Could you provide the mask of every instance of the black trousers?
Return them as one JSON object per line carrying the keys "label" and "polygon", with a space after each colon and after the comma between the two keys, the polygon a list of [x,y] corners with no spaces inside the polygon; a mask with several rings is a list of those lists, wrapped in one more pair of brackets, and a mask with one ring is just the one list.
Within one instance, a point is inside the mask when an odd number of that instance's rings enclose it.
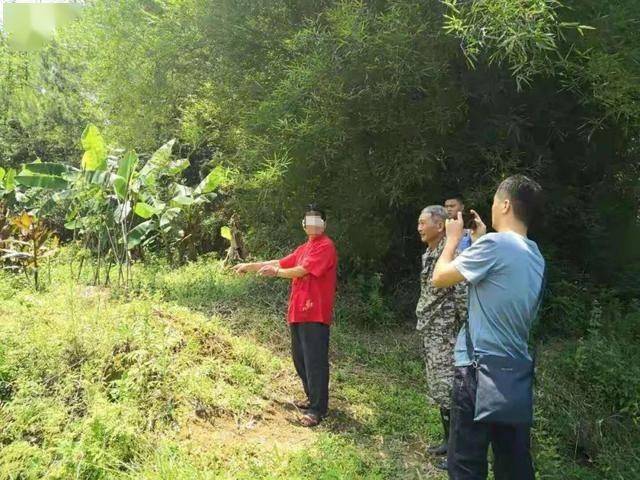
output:
{"label": "black trousers", "polygon": [[294,366],[302,382],[305,393],[310,402],[309,412],[321,417],[327,414],[328,404],[329,364],[328,358],[329,342],[329,326],[319,323],[300,323],[291,325],[291,349]]}
{"label": "black trousers", "polygon": [[455,480],[483,480],[487,478],[488,469],[487,452],[490,444],[495,458],[493,467],[495,480],[531,480],[535,478],[530,449],[530,427],[519,425],[508,425],[474,422],[475,397],[477,386],[475,373],[473,367],[455,367],[452,394],[450,433],[448,449],[448,464],[449,478]]}

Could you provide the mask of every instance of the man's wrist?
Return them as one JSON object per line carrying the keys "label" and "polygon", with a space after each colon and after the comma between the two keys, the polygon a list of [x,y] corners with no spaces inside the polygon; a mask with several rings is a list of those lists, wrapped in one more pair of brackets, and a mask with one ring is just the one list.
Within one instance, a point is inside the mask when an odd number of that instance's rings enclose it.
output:
{"label": "man's wrist", "polygon": [[474,242],[476,241],[484,235],[486,234],[486,231],[478,232],[474,232],[472,231],[470,235],[472,242]]}
{"label": "man's wrist", "polygon": [[448,262],[452,261],[456,250],[462,238],[456,240],[456,238],[452,237],[448,237],[442,252],[441,257],[444,261]]}
{"label": "man's wrist", "polygon": [[446,249],[447,245],[452,245],[456,247],[457,249],[457,247],[460,243],[462,241],[463,235],[459,237],[455,237],[453,236],[451,237],[447,236],[446,238],[445,247]]}

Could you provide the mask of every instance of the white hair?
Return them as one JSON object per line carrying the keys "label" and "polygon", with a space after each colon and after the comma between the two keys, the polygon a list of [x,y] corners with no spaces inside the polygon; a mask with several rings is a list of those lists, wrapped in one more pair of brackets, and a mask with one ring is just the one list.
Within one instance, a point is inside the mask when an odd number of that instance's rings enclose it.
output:
{"label": "white hair", "polygon": [[428,215],[433,220],[440,220],[444,223],[449,217],[446,210],[443,206],[439,205],[431,205],[426,207],[422,210],[421,215]]}

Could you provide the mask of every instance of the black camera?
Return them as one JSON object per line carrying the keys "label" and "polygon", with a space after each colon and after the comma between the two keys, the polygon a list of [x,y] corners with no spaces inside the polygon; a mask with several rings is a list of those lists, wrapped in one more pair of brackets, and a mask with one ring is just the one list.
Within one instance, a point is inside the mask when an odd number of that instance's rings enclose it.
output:
{"label": "black camera", "polygon": [[476,227],[475,215],[473,213],[464,211],[463,213],[462,211],[462,217],[465,230],[466,229],[474,230]]}

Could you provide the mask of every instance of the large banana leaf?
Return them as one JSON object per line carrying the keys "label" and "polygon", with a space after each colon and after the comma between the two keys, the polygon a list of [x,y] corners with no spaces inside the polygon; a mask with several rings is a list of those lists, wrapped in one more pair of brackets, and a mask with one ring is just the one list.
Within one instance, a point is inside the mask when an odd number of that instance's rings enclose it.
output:
{"label": "large banana leaf", "polygon": [[160,228],[170,225],[176,217],[183,211],[179,208],[168,208],[162,215],[160,219]]}
{"label": "large banana leaf", "polygon": [[190,161],[187,159],[177,159],[179,160],[172,161],[167,165],[166,172],[170,175],[176,175],[180,173],[190,166]]}
{"label": "large banana leaf", "polygon": [[134,151],[128,151],[120,161],[116,176],[113,181],[114,189],[120,199],[124,199],[127,193],[131,179],[138,161],[138,157]]}
{"label": "large banana leaf", "polygon": [[85,129],[82,135],[81,142],[85,152],[81,161],[82,168],[88,171],[102,171],[107,169],[107,147],[104,139],[95,125],[89,124]]}
{"label": "large banana leaf", "polygon": [[228,171],[219,165],[218,165],[205,177],[195,190],[194,193],[199,194],[206,194],[212,192],[219,187],[224,185],[229,182],[229,176]]}
{"label": "large banana leaf", "polygon": [[185,195],[177,195],[177,196],[171,199],[170,204],[173,207],[179,207],[192,205],[195,201],[193,197]]}
{"label": "large banana leaf", "polygon": [[15,178],[17,174],[16,170],[12,168],[7,171],[7,172],[4,179],[4,189],[8,192],[15,190],[16,184]]}
{"label": "large banana leaf", "polygon": [[61,176],[67,172],[67,168],[65,165],[57,163],[52,163],[37,162],[33,163],[25,164],[23,168],[35,174],[40,174],[56,176]]}
{"label": "large banana leaf", "polygon": [[129,215],[131,211],[131,203],[128,201],[122,204],[121,204],[115,209],[114,214],[114,218],[115,222],[120,223],[124,222]]}
{"label": "large banana leaf", "polygon": [[112,175],[110,172],[105,170],[106,171],[88,171],[84,172],[84,177],[86,181],[92,184],[104,186],[107,181],[111,179]]}
{"label": "large banana leaf", "polygon": [[157,150],[142,168],[139,175],[143,178],[150,176],[154,176],[160,173],[158,170],[168,166],[170,162],[173,147],[175,143],[175,139],[172,139]]}
{"label": "large banana leaf", "polygon": [[61,175],[66,171],[65,165],[50,163],[31,163],[23,166],[23,170],[14,178],[18,184],[29,187],[35,187],[59,190],[67,188],[69,184]]}
{"label": "large banana leaf", "polygon": [[158,215],[162,210],[155,207],[144,202],[137,202],[134,208],[134,213],[144,219],[149,219],[154,215]]}
{"label": "large banana leaf", "polygon": [[148,220],[140,224],[135,227],[129,232],[127,242],[127,248],[131,249],[139,245],[149,233],[153,231],[156,227],[156,222],[153,220]]}

